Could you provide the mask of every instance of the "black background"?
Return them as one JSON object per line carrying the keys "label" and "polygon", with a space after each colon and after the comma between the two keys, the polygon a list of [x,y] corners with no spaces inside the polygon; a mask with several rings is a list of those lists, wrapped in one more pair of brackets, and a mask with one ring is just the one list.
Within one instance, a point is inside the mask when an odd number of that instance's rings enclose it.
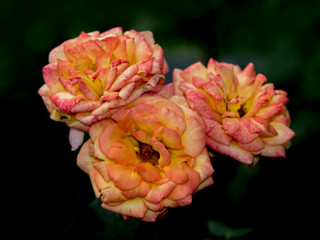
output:
{"label": "black background", "polygon": [[[10,240],[17,236],[46,239],[84,239],[184,239],[224,239],[210,234],[207,224],[209,219],[220,221],[232,227],[248,227],[254,229],[251,233],[238,239],[311,239],[306,236],[316,236],[317,214],[318,171],[320,80],[320,1],[277,1],[273,0],[253,1],[175,1],[163,0],[155,2],[119,1],[24,1],[12,0],[1,3],[0,75],[1,122],[2,130],[2,189],[4,230],[9,231]],[[78,36],[81,31],[88,32],[98,30],[102,32],[117,26],[122,26],[124,31],[134,29],[138,31],[152,30],[156,41],[163,47],[170,69],[167,79],[169,83],[173,68],[184,68],[198,60],[206,64],[210,57],[245,67],[250,62],[254,62],[257,73],[263,73],[276,88],[287,91],[290,101],[287,105],[292,118],[292,128],[296,133],[286,159],[274,158],[263,158],[253,170],[229,158],[218,155],[211,160],[216,172],[213,176],[215,184],[194,195],[192,204],[183,208],[171,209],[167,215],[156,223],[146,223],[133,219],[126,222],[118,215],[102,210],[95,199],[88,176],[76,166],[77,152],[71,152],[68,140],[68,128],[62,123],[52,121],[37,91],[43,84],[41,68],[47,64],[49,51],[65,40]]]}

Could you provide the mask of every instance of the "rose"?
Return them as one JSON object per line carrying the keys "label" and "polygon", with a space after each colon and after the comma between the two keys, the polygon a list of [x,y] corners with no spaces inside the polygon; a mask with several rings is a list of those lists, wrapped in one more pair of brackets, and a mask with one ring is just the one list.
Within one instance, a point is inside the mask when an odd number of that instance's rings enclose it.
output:
{"label": "rose", "polygon": [[158,216],[163,214],[170,208],[191,204],[193,193],[212,184],[212,177],[213,169],[206,148],[206,140],[203,122],[197,113],[179,104],[179,97],[174,97],[171,101],[159,95],[153,95],[145,94],[130,104],[123,107],[112,114],[111,119],[101,121],[92,125],[89,132],[90,138],[82,147],[79,153],[77,162],[79,167],[89,174],[93,187],[96,196],[101,199],[103,208],[122,214],[125,218],[136,217],[146,221],[155,221]]}
{"label": "rose", "polygon": [[129,103],[145,92],[152,91],[157,91],[158,87],[164,83],[164,76],[168,71],[168,67],[164,57],[162,48],[155,42],[152,33],[148,31],[138,33],[133,30],[122,33],[122,27],[117,27],[103,33],[96,32],[86,33],[82,32],[79,37],[66,41],[51,51],[49,57],[49,64],[43,68],[43,75],[45,83],[40,89],[39,92],[43,99],[52,119],[58,121],[63,121],[72,129],[70,132],[70,141],[74,150],[82,143],[83,131],[88,131],[90,126],[95,122],[109,117],[110,113],[109,110]]}
{"label": "rose", "polygon": [[200,61],[183,70],[175,69],[173,78],[175,93],[178,95],[184,95],[188,103],[192,109],[197,111],[202,117],[206,127],[207,141],[207,145],[216,151],[229,156],[239,161],[249,164],[255,164],[258,160],[259,155],[271,157],[286,157],[285,149],[289,144],[290,139],[296,134],[289,128],[290,122],[290,117],[285,104],[289,101],[286,92],[281,90],[274,90],[274,84],[262,84],[266,82],[266,77],[261,74],[256,74],[252,62],[242,71],[239,66],[226,63],[220,63],[210,58],[207,68]]}

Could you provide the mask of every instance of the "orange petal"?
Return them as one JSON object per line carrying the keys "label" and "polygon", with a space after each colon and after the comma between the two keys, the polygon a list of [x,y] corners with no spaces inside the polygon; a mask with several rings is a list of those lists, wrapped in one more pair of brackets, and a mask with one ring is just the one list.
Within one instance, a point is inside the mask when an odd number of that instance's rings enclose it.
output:
{"label": "orange petal", "polygon": [[88,174],[93,167],[92,163],[95,159],[94,158],[90,156],[90,147],[92,143],[91,139],[90,139],[86,142],[85,142],[81,148],[79,153],[77,157],[77,164],[82,170]]}
{"label": "orange petal", "polygon": [[136,166],[135,169],[140,175],[143,179],[144,181],[149,182],[156,182],[160,180],[161,178],[160,171],[155,167],[151,164],[146,162],[147,163],[141,163]]}
{"label": "orange petal", "polygon": [[161,202],[161,201],[169,196],[176,186],[176,184],[170,181],[169,182],[162,184],[159,185],[157,184],[152,185],[152,187],[150,191],[146,197],[145,198],[147,201],[152,203],[157,204]]}
{"label": "orange petal", "polygon": [[123,165],[131,165],[135,163],[136,161],[136,154],[134,150],[128,146],[126,146],[123,142],[119,141],[114,141],[112,142],[111,142],[108,148],[106,156],[110,159],[114,161],[115,163]]}
{"label": "orange petal", "polygon": [[183,149],[183,148],[180,135],[179,134],[176,130],[170,128],[160,127],[153,132],[152,138],[153,137],[154,137],[160,141],[164,143],[164,144],[167,148],[176,149]]}
{"label": "orange petal", "polygon": [[211,163],[208,153],[207,149],[205,148],[202,153],[198,156],[196,158],[195,164],[193,167],[194,170],[200,173],[200,177],[201,181],[203,181],[209,177],[214,173],[214,170]]}
{"label": "orange petal", "polygon": [[189,176],[187,172],[184,169],[181,163],[177,163],[169,166],[164,167],[163,170],[166,175],[169,179],[177,184],[181,184],[185,183],[189,180]]}
{"label": "orange petal", "polygon": [[140,198],[136,198],[134,199],[128,200],[119,205],[115,206],[110,205],[106,204],[103,203],[102,206],[104,208],[111,211],[119,213],[125,216],[127,216],[139,218],[143,218],[147,210],[142,199]]}
{"label": "orange petal", "polygon": [[164,166],[168,166],[171,162],[170,154],[168,150],[166,149],[165,145],[156,139],[154,138],[150,138],[149,142],[151,146],[152,146],[155,151],[159,152],[160,156],[159,163],[160,168],[163,168]]}
{"label": "orange petal", "polygon": [[140,175],[138,173],[134,172],[134,169],[130,167],[114,164],[109,164],[107,167],[108,176],[112,179],[116,187],[117,187],[122,190],[129,190],[135,188],[141,183],[142,179]]}
{"label": "orange petal", "polygon": [[196,117],[192,116],[191,116],[186,120],[187,127],[182,137],[182,144],[184,148],[185,153],[192,157],[198,156],[203,150],[206,144],[206,139],[205,130],[202,125]]}
{"label": "orange petal", "polygon": [[143,198],[147,195],[151,188],[151,185],[149,183],[142,181],[140,185],[137,187],[133,189],[126,191],[121,191],[122,194],[125,198],[130,199],[136,198],[139,197]]}

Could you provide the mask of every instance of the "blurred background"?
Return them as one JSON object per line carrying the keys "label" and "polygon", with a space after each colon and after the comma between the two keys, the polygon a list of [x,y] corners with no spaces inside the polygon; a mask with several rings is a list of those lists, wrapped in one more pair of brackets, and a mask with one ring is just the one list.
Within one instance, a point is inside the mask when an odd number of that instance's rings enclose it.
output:
{"label": "blurred background", "polygon": [[[320,1],[264,0],[224,1],[220,0],[202,1],[191,0],[183,1],[162,0],[157,2],[147,1],[83,1],[75,0],[33,1],[10,0],[1,3],[0,73],[1,125],[4,130],[2,149],[3,173],[3,201],[5,228],[13,237],[19,235],[45,239],[84,239],[230,239],[312,239],[306,236],[314,236],[319,203],[316,199],[319,192],[317,162],[320,127]],[[174,68],[184,68],[197,61],[207,63],[210,58],[244,66],[253,61],[257,73],[263,73],[276,88],[287,91],[290,101],[287,105],[292,118],[291,128],[297,133],[285,159],[264,157],[252,171],[246,166],[224,156],[217,155],[212,161],[215,172],[213,176],[215,184],[194,195],[192,204],[182,208],[171,209],[167,215],[156,223],[146,223],[133,219],[125,222],[119,215],[102,210],[94,196],[88,176],[76,166],[77,152],[71,152],[68,140],[68,128],[62,123],[52,121],[37,91],[43,84],[41,68],[47,64],[49,52],[65,40],[76,37],[83,31],[88,32],[98,30],[102,32],[117,26],[122,26],[124,31],[134,29],[138,31],[152,30],[156,41],[163,47],[170,69],[167,80],[172,81],[171,73]]]}

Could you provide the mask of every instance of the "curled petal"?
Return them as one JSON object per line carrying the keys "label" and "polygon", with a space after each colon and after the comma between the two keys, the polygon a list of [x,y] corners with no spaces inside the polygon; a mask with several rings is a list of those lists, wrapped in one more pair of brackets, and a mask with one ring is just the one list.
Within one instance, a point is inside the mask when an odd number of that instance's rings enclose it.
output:
{"label": "curled petal", "polygon": [[275,145],[281,145],[285,144],[291,140],[291,138],[295,136],[295,134],[290,128],[285,125],[281,123],[273,123],[273,122],[269,124],[278,132],[278,135],[273,137],[265,138],[263,140],[266,144],[274,146]]}
{"label": "curled petal", "polygon": [[171,162],[170,154],[168,150],[166,149],[165,145],[156,139],[155,138],[151,138],[149,141],[150,145],[152,146],[155,151],[159,152],[160,155],[159,164],[162,169],[165,166],[169,165]]}
{"label": "curled petal", "polygon": [[135,169],[141,176],[144,181],[149,182],[156,182],[160,180],[161,178],[160,171],[155,167],[149,163],[139,163],[135,168]]}
{"label": "curled petal", "polygon": [[65,112],[70,112],[73,107],[83,100],[83,98],[81,97],[76,97],[71,94],[67,92],[57,92],[59,93],[52,94],[50,97],[50,98],[55,105],[60,109]]}
{"label": "curled petal", "polygon": [[251,164],[253,161],[253,154],[240,148],[234,141],[231,142],[229,146],[221,144],[217,142],[210,138],[207,138],[207,145],[214,150],[220,153],[224,154],[233,158],[237,160],[246,164]]}
{"label": "curled petal", "polygon": [[107,167],[108,176],[112,179],[116,187],[122,190],[127,191],[125,190],[130,190],[137,187],[141,182],[142,180],[139,174],[135,172],[134,172],[133,168],[121,165],[112,164],[108,164]]}

